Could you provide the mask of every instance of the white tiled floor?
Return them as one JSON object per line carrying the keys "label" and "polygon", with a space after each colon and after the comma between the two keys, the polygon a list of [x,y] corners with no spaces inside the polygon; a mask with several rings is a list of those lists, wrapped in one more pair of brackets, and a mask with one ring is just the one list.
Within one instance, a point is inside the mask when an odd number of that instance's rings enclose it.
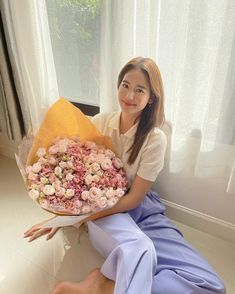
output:
{"label": "white tiled floor", "polygon": [[[45,236],[29,244],[23,237],[23,233],[32,225],[52,215],[46,212],[41,209],[28,197],[23,184],[23,181],[16,165],[15,161],[2,156],[0,156],[0,228],[1,232],[0,247],[0,294],[49,294],[53,286],[60,280],[64,280],[79,281],[93,268],[101,265],[103,260],[101,256],[93,250],[90,244],[85,231],[82,233],[79,243],[78,232],[75,228],[66,228],[57,233],[55,237],[49,241],[45,241]],[[224,280],[227,288],[227,294],[235,294],[235,244],[222,240],[210,235],[201,232],[179,223],[176,223],[187,239],[203,254]]]}

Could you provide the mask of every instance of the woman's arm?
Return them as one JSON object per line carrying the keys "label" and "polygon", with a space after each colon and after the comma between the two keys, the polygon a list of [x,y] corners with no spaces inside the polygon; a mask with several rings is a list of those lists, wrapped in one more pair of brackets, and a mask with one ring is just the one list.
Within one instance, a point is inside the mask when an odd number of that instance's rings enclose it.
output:
{"label": "woman's arm", "polygon": [[145,195],[149,190],[153,183],[153,182],[146,180],[142,178],[137,175],[134,180],[131,187],[129,192],[118,201],[116,205],[115,204],[112,208],[106,209],[104,210],[94,214],[83,220],[82,219],[82,223],[89,221],[94,220],[110,215],[117,213],[125,212],[135,208],[139,205],[145,196]]}
{"label": "woman's arm", "polygon": [[[134,208],[138,206],[145,196],[146,192],[149,190],[153,183],[153,182],[144,179],[138,176],[136,176],[133,182],[129,192],[119,200],[117,204],[110,208],[94,214],[88,217],[80,222],[83,223],[89,221],[98,219],[106,216],[111,215],[116,213],[125,212]],[[47,234],[47,240],[52,238],[59,228],[42,228],[42,226],[47,220],[35,225],[28,230],[24,233],[24,237],[29,238],[29,242],[34,240],[43,235]]]}

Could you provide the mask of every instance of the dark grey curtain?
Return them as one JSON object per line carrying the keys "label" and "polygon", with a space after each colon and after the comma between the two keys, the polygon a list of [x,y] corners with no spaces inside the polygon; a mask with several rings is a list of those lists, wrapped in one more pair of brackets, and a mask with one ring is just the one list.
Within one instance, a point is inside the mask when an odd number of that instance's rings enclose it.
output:
{"label": "dark grey curtain", "polygon": [[21,140],[25,132],[25,125],[23,119],[22,113],[14,81],[12,68],[8,52],[6,39],[4,30],[3,25],[1,13],[0,14],[0,132],[6,134],[10,140],[17,141]]}

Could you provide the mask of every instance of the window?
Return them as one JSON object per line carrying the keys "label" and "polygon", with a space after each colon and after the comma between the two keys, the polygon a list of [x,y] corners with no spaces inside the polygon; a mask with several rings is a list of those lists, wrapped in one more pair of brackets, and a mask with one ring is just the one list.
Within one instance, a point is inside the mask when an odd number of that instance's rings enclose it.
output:
{"label": "window", "polygon": [[59,90],[59,95],[63,96],[73,102],[95,106],[99,106],[99,67],[100,45],[100,22],[101,0],[46,0],[51,39],[58,84]]}

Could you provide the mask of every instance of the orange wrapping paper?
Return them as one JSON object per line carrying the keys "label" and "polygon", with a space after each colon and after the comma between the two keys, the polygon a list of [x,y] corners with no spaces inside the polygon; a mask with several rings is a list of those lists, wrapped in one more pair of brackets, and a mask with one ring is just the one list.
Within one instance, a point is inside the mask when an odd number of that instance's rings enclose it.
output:
{"label": "orange wrapping paper", "polygon": [[27,158],[26,166],[31,165],[37,160],[36,153],[39,148],[44,147],[46,148],[51,145],[52,142],[55,137],[65,137],[78,136],[81,142],[87,141],[92,141],[99,145],[103,145],[111,150],[116,153],[110,137],[104,136],[102,134],[88,118],[76,107],[65,99],[62,97],[49,108],[43,121],[34,139]]}

